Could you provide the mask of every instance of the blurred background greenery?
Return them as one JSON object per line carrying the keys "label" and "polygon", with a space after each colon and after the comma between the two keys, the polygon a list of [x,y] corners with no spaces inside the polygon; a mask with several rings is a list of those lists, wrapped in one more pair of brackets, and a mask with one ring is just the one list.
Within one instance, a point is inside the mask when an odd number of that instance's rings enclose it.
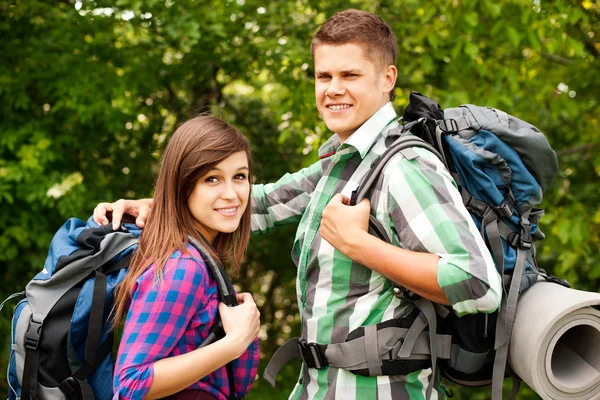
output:
{"label": "blurred background greenery", "polygon": [[[600,286],[600,134],[599,1],[483,0],[304,0],[286,1],[240,0],[197,1],[187,0],[12,0],[0,0],[0,300],[21,289],[43,264],[52,234],[69,216],[88,218],[97,202],[151,196],[158,155],[175,126],[197,111],[210,110],[240,128],[252,141],[258,182],[269,182],[316,160],[316,149],[330,135],[315,108],[309,43],[318,26],[336,11],[352,7],[376,12],[394,28],[399,44],[396,109],[401,116],[412,89],[439,100],[443,108],[466,103],[495,106],[532,123],[545,133],[559,156],[560,172],[543,202],[547,212],[540,225],[547,237],[539,252],[540,266],[570,281],[576,288],[596,291]],[[238,286],[254,293],[262,313],[262,368],[276,347],[300,331],[295,295],[295,269],[289,256],[294,227],[253,237],[243,273],[237,278]],[[247,399],[287,399],[299,371],[299,362],[285,368],[275,390],[259,378]],[[0,318],[0,335],[3,339],[0,369],[6,368],[11,307],[5,307]],[[490,391],[455,388],[455,398],[487,399]],[[538,397],[525,387],[519,398],[533,399]],[[6,390],[6,382],[1,381],[0,391]]]}

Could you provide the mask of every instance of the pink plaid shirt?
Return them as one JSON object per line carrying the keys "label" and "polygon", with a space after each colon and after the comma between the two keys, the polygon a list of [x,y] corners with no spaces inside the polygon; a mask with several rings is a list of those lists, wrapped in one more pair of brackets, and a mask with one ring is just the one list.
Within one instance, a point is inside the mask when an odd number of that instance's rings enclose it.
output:
{"label": "pink plaid shirt", "polygon": [[[143,399],[152,384],[154,362],[164,358],[184,354],[197,348],[207,336],[214,321],[219,319],[218,309],[219,299],[217,285],[197,250],[188,244],[186,255],[176,251],[167,262],[164,269],[163,280],[159,285],[154,280],[154,265],[150,266],[137,280],[132,291],[132,298],[118,352],[113,385],[115,393],[113,399]],[[245,396],[253,384],[257,371],[259,356],[258,340],[256,339],[241,357],[233,361],[236,396]],[[228,378],[225,365],[191,385],[188,389],[198,389],[208,392],[217,399],[225,400],[231,397]]]}

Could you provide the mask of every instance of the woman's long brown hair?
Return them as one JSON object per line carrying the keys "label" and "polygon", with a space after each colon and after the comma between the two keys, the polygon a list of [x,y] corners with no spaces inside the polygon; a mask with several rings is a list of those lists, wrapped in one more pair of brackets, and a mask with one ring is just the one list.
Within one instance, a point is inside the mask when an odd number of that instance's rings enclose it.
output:
{"label": "woman's long brown hair", "polygon": [[[249,142],[237,129],[223,121],[211,116],[198,116],[187,121],[178,127],[169,142],[163,154],[161,166],[156,184],[152,208],[140,238],[139,245],[124,280],[116,287],[113,327],[122,322],[127,311],[130,295],[135,282],[150,265],[154,264],[156,281],[160,282],[165,263],[177,249],[185,253],[189,235],[199,239],[202,235],[194,225],[194,219],[186,203],[199,178],[205,175],[219,163],[236,152],[246,151],[250,171],[252,171]],[[214,251],[224,265],[230,264],[235,274],[238,272],[247,246],[250,234],[251,199],[249,195],[247,205],[237,230],[232,233],[219,233],[213,243]],[[251,174],[247,174],[251,186]]]}

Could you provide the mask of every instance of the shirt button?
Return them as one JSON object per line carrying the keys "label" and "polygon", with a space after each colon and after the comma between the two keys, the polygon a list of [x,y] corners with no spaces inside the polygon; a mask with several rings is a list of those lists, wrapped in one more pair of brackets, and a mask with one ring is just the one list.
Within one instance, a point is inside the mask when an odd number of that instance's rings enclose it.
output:
{"label": "shirt button", "polygon": [[301,302],[304,303],[306,302],[306,298],[303,294],[301,297]]}
{"label": "shirt button", "polygon": [[298,381],[298,382],[301,386],[303,384],[303,380],[301,377]]}

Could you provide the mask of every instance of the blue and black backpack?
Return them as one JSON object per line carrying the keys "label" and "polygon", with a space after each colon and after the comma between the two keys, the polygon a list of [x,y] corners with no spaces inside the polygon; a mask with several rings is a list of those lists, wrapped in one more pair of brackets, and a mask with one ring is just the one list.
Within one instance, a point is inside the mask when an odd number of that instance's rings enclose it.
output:
{"label": "blue and black backpack", "polygon": [[[27,285],[24,292],[13,294],[10,298],[25,296],[15,307],[11,332],[10,359],[8,369],[9,399],[57,399],[110,400],[113,396],[113,374],[114,368],[113,353],[114,333],[111,329],[111,312],[114,302],[114,288],[124,279],[132,255],[137,248],[141,230],[132,224],[124,224],[115,232],[110,225],[99,226],[90,219],[87,223],[72,217],[58,230],[53,239],[43,269]],[[221,264],[206,250],[208,245],[200,243],[190,237],[190,243],[199,251],[216,281],[221,301],[229,306],[238,305],[231,282]],[[212,326],[210,336],[201,345],[206,345],[223,335],[220,321]],[[231,363],[227,372],[231,374]]]}
{"label": "blue and black backpack", "polygon": [[[437,305],[433,307],[426,305],[427,301],[396,284],[394,290],[398,296],[413,300],[427,321],[419,329],[429,325],[434,334],[450,334],[452,338],[450,356],[439,360],[442,376],[461,385],[480,386],[492,384],[493,399],[502,398],[502,382],[506,375],[512,376],[514,381],[512,397],[516,396],[519,380],[507,367],[508,348],[519,294],[526,290],[541,278],[567,286],[566,281],[548,275],[537,267],[535,242],[545,238],[537,224],[544,211],[536,207],[558,171],[557,157],[543,134],[533,125],[493,108],[468,105],[443,110],[438,103],[417,92],[411,92],[409,105],[403,114],[404,124],[389,136],[397,138],[374,164],[364,180],[352,195],[351,204],[356,204],[369,195],[388,161],[400,152],[409,159],[419,156],[411,147],[422,147],[434,153],[445,165],[456,180],[465,205],[489,248],[504,284],[504,292],[499,310],[491,314],[474,314],[461,317]],[[390,243],[390,239],[378,221],[371,215],[369,229],[371,233]],[[435,370],[436,350],[432,347],[432,364]],[[436,310],[437,318],[424,309]]]}

